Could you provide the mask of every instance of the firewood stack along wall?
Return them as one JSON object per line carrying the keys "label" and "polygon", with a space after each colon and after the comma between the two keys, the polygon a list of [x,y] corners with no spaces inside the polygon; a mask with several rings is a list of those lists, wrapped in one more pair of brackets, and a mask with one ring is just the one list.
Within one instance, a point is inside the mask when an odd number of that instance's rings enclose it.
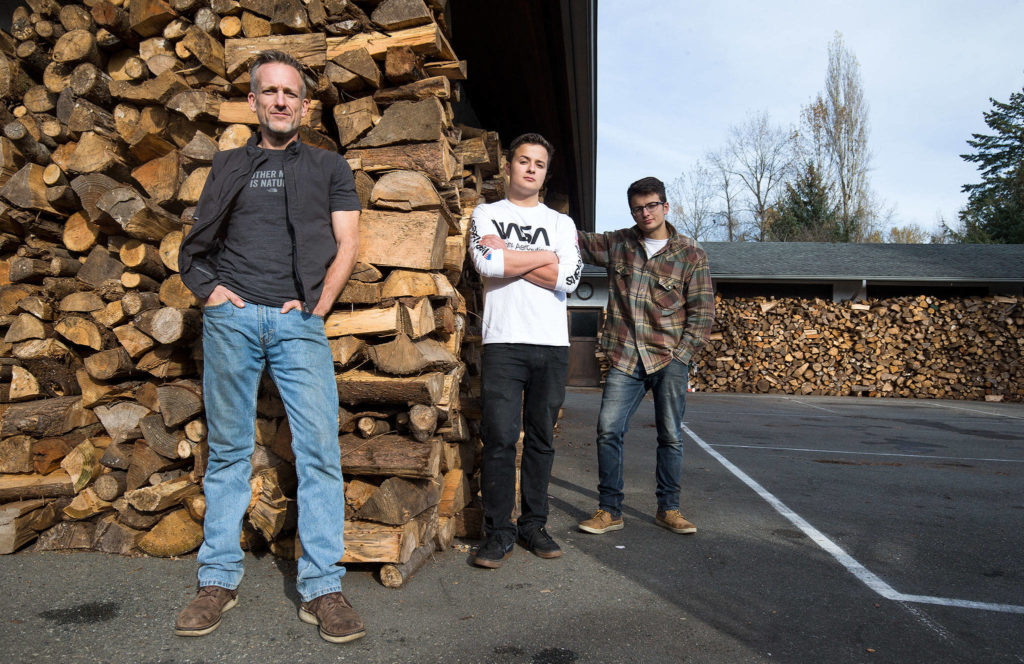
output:
{"label": "firewood stack along wall", "polygon": [[[479,414],[468,376],[477,369],[479,292],[462,274],[470,214],[476,203],[503,197],[498,134],[453,124],[453,109],[466,68],[449,46],[443,0],[122,0],[88,0],[82,5],[30,0],[14,11],[11,34],[0,34],[0,321],[5,335],[0,350],[0,551],[8,552],[38,537],[37,549],[84,548],[127,554],[176,555],[192,550],[200,543],[204,504],[201,490],[206,452],[201,383],[201,310],[177,273],[177,253],[216,151],[242,146],[258,125],[246,102],[249,63],[258,51],[274,47],[292,53],[306,68],[312,105],[300,133],[304,141],[347,156],[363,206],[358,268],[326,321],[343,409],[338,431],[346,477],[346,561],[397,564],[399,579],[417,561],[468,527],[458,515],[470,499]],[[296,556],[294,482],[288,423],[272,382],[265,379],[258,398],[257,449],[253,464],[253,497],[243,536],[246,546],[266,544],[279,556]]]}
{"label": "firewood stack along wall", "polygon": [[1024,298],[1001,296],[943,299],[927,296],[876,299],[863,303],[826,301],[817,299],[716,298],[716,325],[709,343],[699,352],[693,386],[706,391],[832,395],[856,395],[956,399],[1024,401]]}

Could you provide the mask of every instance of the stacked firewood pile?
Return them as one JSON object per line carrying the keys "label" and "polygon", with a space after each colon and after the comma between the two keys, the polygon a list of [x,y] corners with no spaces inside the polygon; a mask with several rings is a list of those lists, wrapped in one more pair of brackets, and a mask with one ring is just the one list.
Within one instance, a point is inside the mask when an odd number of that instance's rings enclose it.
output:
{"label": "stacked firewood pile", "polygon": [[744,392],[831,395],[850,395],[1024,401],[1024,298],[999,296],[949,299],[921,296],[873,300],[861,303],[824,301],[817,299],[716,298],[716,324],[711,340],[699,354],[694,384],[699,390]]}
{"label": "stacked firewood pile", "polygon": [[[345,561],[386,563],[396,584],[432,551],[480,525],[457,517],[471,498],[478,412],[469,382],[479,355],[472,314],[480,307],[474,284],[462,277],[470,214],[476,203],[503,197],[498,135],[453,124],[453,109],[466,68],[448,46],[442,0],[389,0],[355,3],[348,0],[89,0],[82,5],[30,0],[13,14],[11,34],[0,34],[0,330],[0,552],[10,552],[38,537],[37,549],[86,548],[125,554],[177,555],[197,548],[202,536],[202,478],[207,454],[201,390],[201,310],[177,273],[177,249],[188,228],[215,152],[243,145],[258,123],[246,104],[248,65],[259,51],[273,47],[293,54],[306,68],[312,107],[301,129],[302,141],[344,153],[353,169],[362,206],[359,262],[327,323],[343,408],[338,430],[346,479]],[[287,418],[271,381],[265,380],[258,398],[257,446],[244,544],[294,558],[301,549],[295,533],[294,475]]]}

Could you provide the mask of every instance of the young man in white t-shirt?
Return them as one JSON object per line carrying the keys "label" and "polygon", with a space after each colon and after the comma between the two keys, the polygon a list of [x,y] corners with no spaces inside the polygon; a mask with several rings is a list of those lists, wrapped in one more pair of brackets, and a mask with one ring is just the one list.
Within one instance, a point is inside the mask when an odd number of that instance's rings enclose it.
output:
{"label": "young man in white t-shirt", "polygon": [[[563,552],[546,531],[548,509],[547,492],[554,454],[553,427],[564,398],[569,344],[566,317],[566,298],[579,284],[582,267],[573,220],[543,205],[539,199],[553,152],[550,142],[533,132],[519,137],[511,143],[506,170],[509,180],[506,200],[478,206],[474,211],[470,242],[473,265],[484,278],[482,378],[482,442],[481,489],[484,509],[486,541],[478,549],[472,561],[480,567],[497,568],[511,554],[515,540],[541,558],[556,558]],[[515,501],[516,447],[521,425],[524,432],[520,482],[521,513],[516,522],[511,521]]]}

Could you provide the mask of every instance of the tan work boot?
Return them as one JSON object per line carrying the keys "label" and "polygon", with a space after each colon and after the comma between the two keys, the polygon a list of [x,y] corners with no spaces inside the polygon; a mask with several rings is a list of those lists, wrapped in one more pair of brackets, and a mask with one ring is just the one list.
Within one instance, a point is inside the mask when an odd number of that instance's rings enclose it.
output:
{"label": "tan work boot", "polygon": [[175,627],[175,634],[181,636],[203,636],[215,630],[220,624],[222,614],[237,605],[237,590],[231,590],[215,586],[204,586],[199,588],[196,596],[178,615]]}
{"label": "tan work boot", "polygon": [[362,621],[350,603],[341,592],[333,592],[302,603],[299,610],[299,617],[303,622],[318,625],[320,634],[323,639],[333,643],[342,643],[358,639],[365,635],[365,628]]}
{"label": "tan work boot", "polygon": [[622,517],[615,518],[608,512],[602,509],[598,509],[592,517],[581,522],[577,525],[581,531],[596,534],[602,534],[610,531],[621,530],[624,526]]}
{"label": "tan work boot", "polygon": [[690,522],[685,519],[678,510],[674,510],[658,511],[655,520],[656,524],[679,534],[694,534],[697,528]]}

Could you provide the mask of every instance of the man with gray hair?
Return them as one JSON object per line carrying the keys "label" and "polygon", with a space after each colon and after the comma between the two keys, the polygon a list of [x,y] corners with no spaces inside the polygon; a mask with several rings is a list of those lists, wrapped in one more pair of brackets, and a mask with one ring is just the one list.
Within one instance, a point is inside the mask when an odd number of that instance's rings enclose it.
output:
{"label": "man with gray hair", "polygon": [[237,589],[243,577],[242,522],[251,498],[251,457],[254,450],[257,387],[264,367],[276,383],[287,414],[297,477],[298,532],[303,550],[297,564],[297,589],[301,599],[299,618],[319,627],[320,636],[331,642],[351,641],[366,634],[362,621],[341,592],[344,501],[338,434],[338,394],[323,320],[349,278],[357,255],[360,205],[350,167],[341,155],[303,144],[298,129],[310,106],[298,61],[281,51],[264,51],[251,66],[248,101],[259,122],[259,131],[244,147],[217,153],[197,207],[193,227],[179,249],[179,266],[182,280],[203,303],[204,398],[208,425],[209,458],[204,479],[206,502],[204,542],[199,551],[198,594],[176,619],[175,634],[200,637],[218,628],[223,613],[237,604]]}

